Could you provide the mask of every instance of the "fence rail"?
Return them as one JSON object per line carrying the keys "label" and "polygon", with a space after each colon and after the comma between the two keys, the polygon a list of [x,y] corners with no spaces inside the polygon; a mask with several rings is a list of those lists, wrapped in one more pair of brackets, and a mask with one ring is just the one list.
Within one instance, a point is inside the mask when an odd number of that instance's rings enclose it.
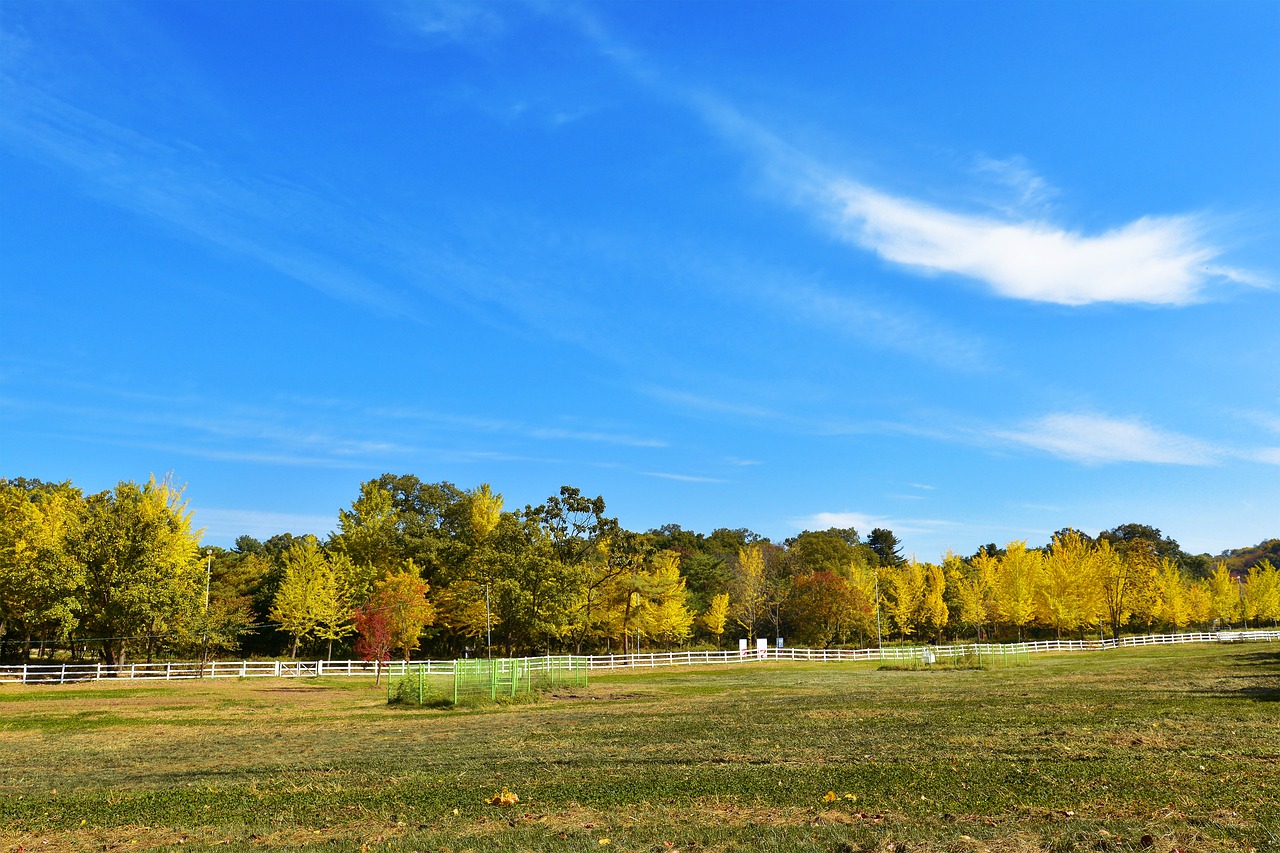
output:
{"label": "fence rail", "polygon": [[[1280,630],[1205,632],[1136,636],[1102,640],[1047,640],[1008,644],[966,644],[942,646],[889,646],[877,649],[831,649],[769,648],[740,651],[695,651],[578,657],[592,670],[611,671],[672,666],[727,665],[766,661],[839,662],[864,661],[919,661],[931,656],[938,661],[968,656],[1020,655],[1053,652],[1086,652],[1155,645],[1197,643],[1227,643],[1253,641],[1280,642]],[[59,684],[113,679],[160,680],[192,680],[202,678],[309,677],[332,676],[373,677],[378,669],[372,661],[230,661],[188,662],[138,663],[118,665],[83,663],[0,665],[0,683]],[[428,674],[454,675],[456,662],[452,660],[391,661],[381,666],[382,675],[403,677],[410,668]],[[534,674],[562,664],[564,657],[547,656],[521,659]]]}

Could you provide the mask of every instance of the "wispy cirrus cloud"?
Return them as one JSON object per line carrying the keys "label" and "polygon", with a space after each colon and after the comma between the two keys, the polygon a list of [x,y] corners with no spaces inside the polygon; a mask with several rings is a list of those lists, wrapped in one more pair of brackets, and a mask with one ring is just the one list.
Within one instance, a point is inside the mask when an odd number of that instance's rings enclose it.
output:
{"label": "wispy cirrus cloud", "polygon": [[578,425],[570,426],[531,423],[501,418],[457,414],[443,411],[401,407],[377,407],[362,413],[370,417],[385,421],[428,423],[448,428],[497,434],[505,434],[542,441],[599,443],[641,448],[664,448],[669,446],[668,440],[604,428]]}
{"label": "wispy cirrus cloud", "polygon": [[1226,282],[1251,286],[1270,286],[1265,276],[1216,262],[1226,251],[1208,239],[1212,224],[1203,214],[1149,215],[1091,234],[1020,212],[1042,206],[1055,190],[1021,157],[979,159],[979,168],[1018,194],[1015,204],[1001,218],[952,209],[874,187],[803,152],[765,124],[745,114],[723,96],[664,78],[652,65],[610,33],[597,18],[579,9],[568,17],[597,48],[640,83],[687,107],[717,134],[752,154],[765,175],[790,202],[833,224],[838,236],[896,265],[918,273],[954,275],[983,283],[995,294],[1008,298],[1073,306],[1097,303],[1138,303],[1179,306],[1199,301],[1209,285]]}
{"label": "wispy cirrus cloud", "polygon": [[245,535],[260,539],[266,538],[285,532],[301,535],[312,534],[324,539],[336,526],[336,513],[332,516],[285,513],[247,509],[211,508],[192,507],[194,526],[203,529],[205,540],[215,539],[226,540]]}
{"label": "wispy cirrus cloud", "polygon": [[725,479],[706,476],[666,472],[650,471],[641,472],[644,476],[681,482],[711,484],[718,484],[727,482]]}
{"label": "wispy cirrus cloud", "polygon": [[413,311],[401,296],[336,257],[308,247],[306,234],[315,230],[350,233],[359,227],[320,195],[282,180],[236,175],[221,166],[197,145],[181,141],[159,141],[11,76],[0,74],[0,96],[8,105],[0,114],[0,144],[71,171],[84,181],[90,192],[118,207],[159,220],[182,233],[252,259],[328,296],[361,306],[382,315],[409,315]]}
{"label": "wispy cirrus cloud", "polygon": [[1068,413],[1053,413],[1029,422],[1016,429],[993,432],[994,437],[1022,446],[1044,451],[1058,457],[1091,465],[1128,462],[1200,466],[1214,464],[1233,454],[1213,444],[1186,435],[1156,427],[1136,418],[1117,418],[1094,414]]}
{"label": "wispy cirrus cloud", "polygon": [[801,286],[778,290],[772,295],[776,302],[807,322],[856,338],[861,344],[910,356],[953,370],[964,372],[984,371],[990,368],[990,359],[981,340],[953,331],[937,320],[904,306],[892,306],[849,294],[836,293],[811,287]]}
{"label": "wispy cirrus cloud", "polygon": [[1019,212],[1044,208],[1058,193],[1057,189],[1033,170],[1024,156],[1016,155],[1008,158],[998,158],[979,156],[975,158],[974,170],[978,175],[993,181],[1013,194],[1012,203],[1004,206],[1005,212]]}
{"label": "wispy cirrus cloud", "polygon": [[481,3],[461,0],[423,0],[419,2],[405,2],[398,7],[399,16],[420,34],[450,41],[470,41],[478,39],[490,39],[504,31],[505,23],[501,16]]}

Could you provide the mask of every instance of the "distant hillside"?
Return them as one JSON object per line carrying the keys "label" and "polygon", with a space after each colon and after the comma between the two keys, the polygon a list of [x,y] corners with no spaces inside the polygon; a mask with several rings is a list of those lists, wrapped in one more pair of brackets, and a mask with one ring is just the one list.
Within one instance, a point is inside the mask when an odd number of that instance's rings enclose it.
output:
{"label": "distant hillside", "polygon": [[1247,572],[1250,567],[1263,560],[1269,560],[1273,566],[1280,567],[1280,538],[1267,540],[1255,546],[1229,550],[1223,553],[1217,558],[1225,561],[1229,569],[1233,572]]}

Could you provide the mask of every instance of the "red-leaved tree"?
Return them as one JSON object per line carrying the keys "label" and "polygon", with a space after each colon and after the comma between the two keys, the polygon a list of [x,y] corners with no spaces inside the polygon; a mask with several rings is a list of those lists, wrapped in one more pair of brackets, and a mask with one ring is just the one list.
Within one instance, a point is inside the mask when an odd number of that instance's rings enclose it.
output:
{"label": "red-leaved tree", "polygon": [[392,631],[386,611],[371,601],[353,611],[352,616],[357,633],[354,649],[363,661],[375,661],[375,687],[380,684],[381,664],[389,660],[392,647]]}

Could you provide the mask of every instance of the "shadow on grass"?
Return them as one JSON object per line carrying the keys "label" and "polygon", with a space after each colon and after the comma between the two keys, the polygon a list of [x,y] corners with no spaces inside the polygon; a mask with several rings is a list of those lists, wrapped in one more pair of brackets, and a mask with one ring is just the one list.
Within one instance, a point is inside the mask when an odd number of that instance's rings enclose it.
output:
{"label": "shadow on grass", "polygon": [[1259,651],[1236,655],[1233,660],[1233,666],[1248,669],[1248,672],[1229,675],[1221,681],[1245,681],[1249,682],[1236,689],[1229,688],[1213,691],[1227,698],[1246,698],[1264,702],[1280,702],[1280,649]]}

